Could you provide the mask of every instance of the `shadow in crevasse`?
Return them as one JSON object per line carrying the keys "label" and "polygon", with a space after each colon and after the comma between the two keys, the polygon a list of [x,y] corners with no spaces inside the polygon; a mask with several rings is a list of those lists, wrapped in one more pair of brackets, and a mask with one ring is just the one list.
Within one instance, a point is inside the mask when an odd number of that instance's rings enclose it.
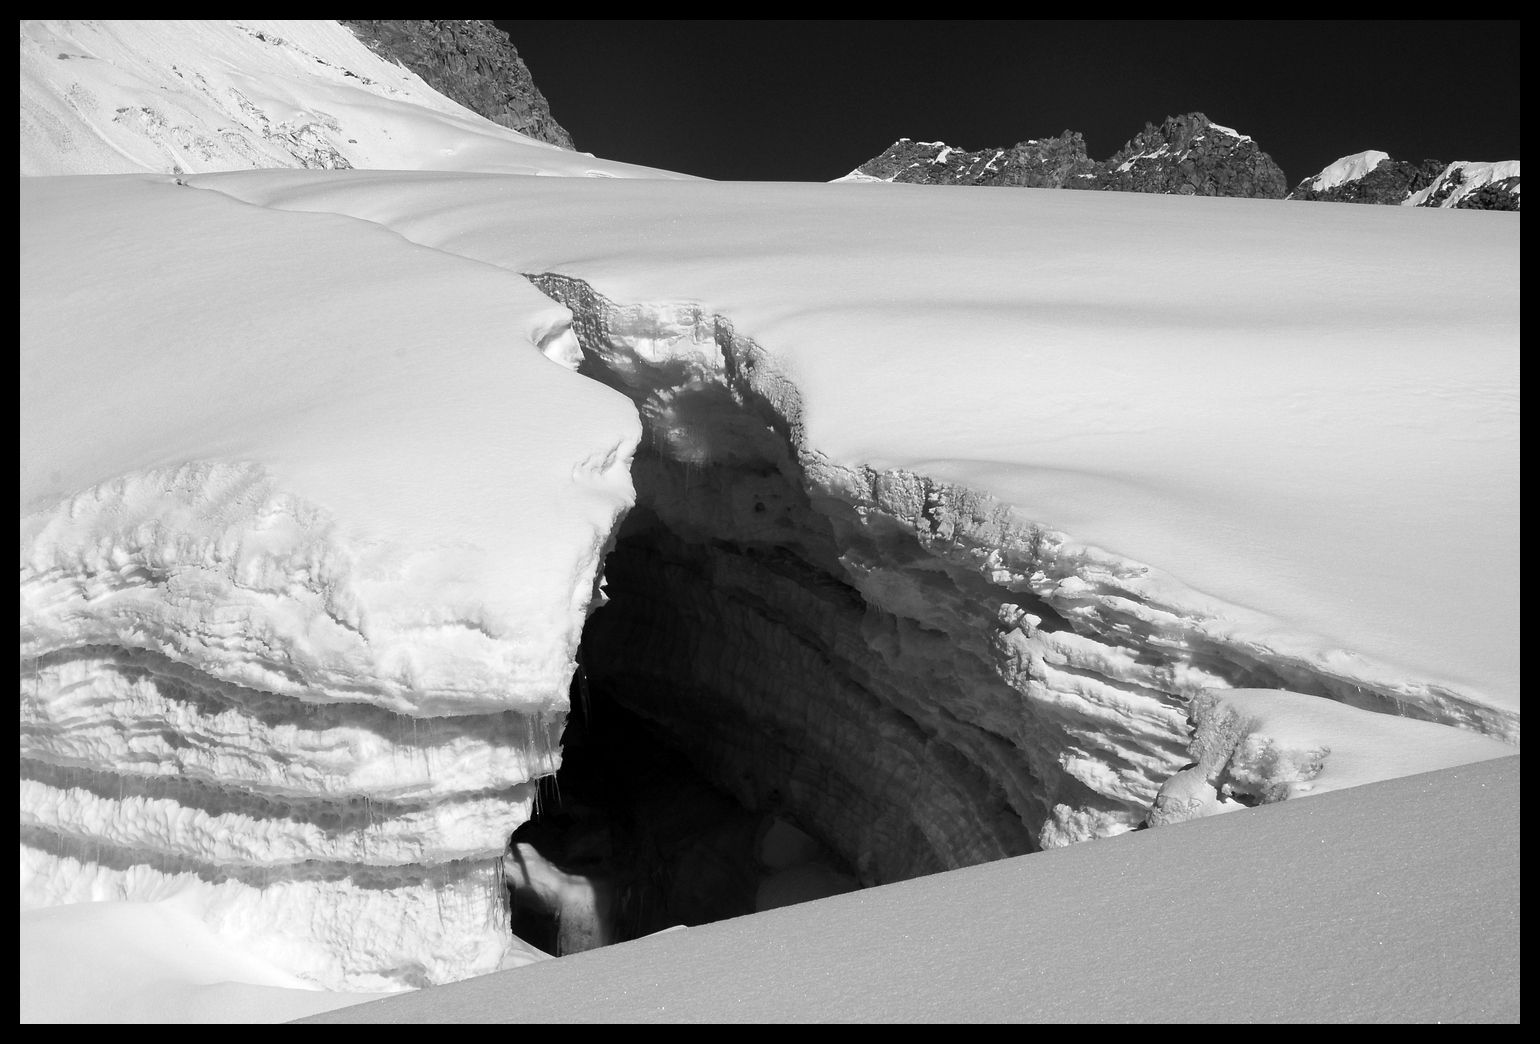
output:
{"label": "shadow in crevasse", "polygon": [[562,767],[556,776],[543,780],[536,814],[512,835],[504,863],[511,901],[513,935],[557,957],[644,936],[679,925],[696,925],[852,890],[858,883],[824,846],[777,815],[748,810],[703,778],[659,726],[624,707],[603,685],[586,686],[580,679],[574,684],[573,709],[564,735]]}

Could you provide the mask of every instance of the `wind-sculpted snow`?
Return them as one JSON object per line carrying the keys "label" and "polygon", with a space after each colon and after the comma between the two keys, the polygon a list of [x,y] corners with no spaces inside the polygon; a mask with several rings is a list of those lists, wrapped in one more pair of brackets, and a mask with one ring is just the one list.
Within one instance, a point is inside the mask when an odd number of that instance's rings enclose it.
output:
{"label": "wind-sculpted snow", "polygon": [[1163,784],[1150,812],[1149,825],[1159,826],[1309,794],[1318,794],[1388,779],[1509,756],[1513,749],[1500,741],[1467,733],[1452,733],[1433,724],[1389,715],[1374,715],[1346,705],[1284,690],[1210,690],[1192,700],[1187,710],[1193,733],[1189,749],[1193,762]]}
{"label": "wind-sculpted snow", "polygon": [[315,985],[356,990],[425,986],[532,959],[509,936],[501,859],[510,832],[531,815],[537,779],[556,771],[574,655],[612,528],[631,500],[628,466],[638,427],[624,400],[540,357],[538,347],[560,342],[568,317],[519,277],[418,247],[363,221],[279,215],[153,177],[22,182],[21,908],[104,900],[177,901],[237,949]]}

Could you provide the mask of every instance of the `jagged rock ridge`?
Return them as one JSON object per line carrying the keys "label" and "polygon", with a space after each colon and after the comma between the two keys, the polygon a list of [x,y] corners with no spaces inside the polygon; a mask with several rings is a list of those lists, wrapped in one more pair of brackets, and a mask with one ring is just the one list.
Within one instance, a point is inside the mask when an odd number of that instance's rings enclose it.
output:
{"label": "jagged rock ridge", "polygon": [[850,180],[874,180],[920,184],[950,184],[1095,189],[1170,194],[1283,198],[1288,188],[1283,171],[1251,138],[1216,124],[1200,112],[1168,118],[1160,127],[1150,124],[1109,159],[1099,163],[1087,157],[1083,136],[1067,130],[1057,137],[1024,141],[1010,148],[967,152],[939,143],[923,143],[903,139],[847,176]]}
{"label": "jagged rock ridge", "polygon": [[1338,159],[1317,174],[1300,182],[1287,198],[1298,200],[1414,206],[1435,208],[1519,211],[1520,207],[1520,182],[1519,161],[1492,163],[1452,162],[1428,159],[1416,163],[1394,159],[1384,152],[1369,151]]}
{"label": "jagged rock ridge", "polygon": [[379,56],[402,64],[444,95],[499,124],[529,136],[568,149],[576,149],[571,136],[551,115],[550,107],[507,34],[487,20],[400,20],[339,20]]}

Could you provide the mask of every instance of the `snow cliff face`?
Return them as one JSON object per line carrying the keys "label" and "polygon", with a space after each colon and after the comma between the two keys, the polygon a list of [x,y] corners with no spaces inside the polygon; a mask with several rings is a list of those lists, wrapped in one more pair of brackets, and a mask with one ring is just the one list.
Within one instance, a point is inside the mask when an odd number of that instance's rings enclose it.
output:
{"label": "snow cliff face", "polygon": [[21,803],[21,908],[110,900],[176,900],[236,948],[327,988],[385,989],[453,980],[528,958],[509,937],[501,858],[510,832],[529,816],[537,779],[556,771],[573,658],[611,530],[630,502],[629,457],[639,428],[626,401],[540,357],[567,316],[518,277],[414,247],[374,226],[346,219],[291,219],[152,176],[22,180]]}
{"label": "snow cliff face", "polygon": [[1280,198],[1288,188],[1281,169],[1246,136],[1213,123],[1200,113],[1168,118],[1159,128],[1151,124],[1104,163],[1088,159],[1082,135],[1068,131],[1055,138],[1024,141],[1011,148],[967,152],[938,143],[921,143],[903,139],[843,179],[916,183],[1096,189],[1170,194]]}
{"label": "snow cliff face", "polygon": [[1299,200],[1382,204],[1433,208],[1519,211],[1520,207],[1520,162],[1478,163],[1459,161],[1447,164],[1437,160],[1425,160],[1420,163],[1394,160],[1384,152],[1369,151],[1341,158],[1298,185],[1286,198]]}

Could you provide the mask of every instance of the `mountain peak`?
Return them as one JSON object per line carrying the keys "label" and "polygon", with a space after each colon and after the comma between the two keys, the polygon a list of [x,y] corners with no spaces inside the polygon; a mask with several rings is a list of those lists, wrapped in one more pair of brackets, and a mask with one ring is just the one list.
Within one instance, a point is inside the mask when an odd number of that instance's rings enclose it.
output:
{"label": "mountain peak", "polygon": [[970,152],[937,142],[927,143],[903,139],[841,180],[874,180],[905,183],[1100,189],[1174,194],[1282,197],[1288,187],[1282,171],[1249,137],[1213,122],[1200,112],[1167,118],[1159,127],[1151,123],[1103,164],[1089,159],[1082,134],[1066,130],[1059,136],[1022,141],[1011,147]]}

